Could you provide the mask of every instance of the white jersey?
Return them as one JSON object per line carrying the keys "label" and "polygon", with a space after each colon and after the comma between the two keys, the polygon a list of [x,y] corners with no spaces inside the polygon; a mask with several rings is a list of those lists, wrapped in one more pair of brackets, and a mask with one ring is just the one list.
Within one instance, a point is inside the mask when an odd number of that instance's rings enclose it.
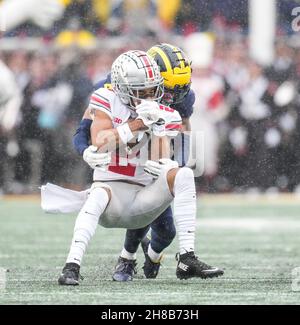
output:
{"label": "white jersey", "polygon": [[[123,149],[121,154],[112,154],[112,161],[107,170],[105,171],[99,169],[95,169],[94,174],[94,181],[124,180],[146,185],[153,181],[152,177],[145,173],[142,166],[137,162],[137,155],[129,156]],[[89,107],[92,110],[99,110],[107,114],[111,118],[114,129],[121,125],[126,123],[131,118],[136,118],[136,113],[130,109],[120,101],[119,97],[111,90],[104,88],[100,88],[94,92],[91,97]],[[144,146],[140,149],[148,152],[148,140],[144,141],[146,136],[147,136],[145,132],[139,132],[138,140],[143,140]]]}

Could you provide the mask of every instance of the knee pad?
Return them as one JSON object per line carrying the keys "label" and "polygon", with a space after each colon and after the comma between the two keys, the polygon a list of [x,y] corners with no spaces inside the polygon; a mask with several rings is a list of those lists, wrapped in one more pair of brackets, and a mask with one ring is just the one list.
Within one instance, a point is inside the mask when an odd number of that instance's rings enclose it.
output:
{"label": "knee pad", "polygon": [[94,182],[91,187],[90,189],[90,193],[94,190],[98,188],[100,188],[104,189],[110,193],[111,195],[111,188],[108,184],[100,182]]}
{"label": "knee pad", "polygon": [[105,209],[109,201],[109,196],[104,188],[99,187],[91,190],[90,194],[80,212],[76,220],[74,232],[80,231],[82,228],[86,234],[86,237],[92,237],[95,231],[95,227],[98,223],[99,218]]}
{"label": "knee pad", "polygon": [[191,169],[187,167],[182,167],[184,168],[180,168],[175,177],[174,188],[174,193],[176,196],[176,192],[185,189],[189,189],[195,192],[195,184],[193,171]]}

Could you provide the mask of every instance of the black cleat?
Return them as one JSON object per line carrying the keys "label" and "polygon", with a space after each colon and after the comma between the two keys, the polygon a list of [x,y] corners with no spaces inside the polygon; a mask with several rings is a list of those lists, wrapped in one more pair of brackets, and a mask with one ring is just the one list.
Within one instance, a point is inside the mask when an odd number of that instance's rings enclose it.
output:
{"label": "black cleat", "polygon": [[66,263],[65,267],[63,268],[62,273],[59,278],[58,281],[59,285],[79,285],[79,278],[83,279],[82,278],[80,275],[79,270],[80,272],[80,267],[78,264],[74,263]]}
{"label": "black cleat", "polygon": [[188,252],[181,255],[177,254],[176,259],[178,262],[176,273],[177,278],[182,279],[186,279],[194,277],[207,278],[211,278],[221,276],[224,274],[224,271],[218,268],[208,265],[201,261],[195,256],[194,252]]}
{"label": "black cleat", "polygon": [[136,268],[136,264],[137,266],[136,260],[129,260],[125,258],[119,257],[118,262],[115,268],[115,270],[112,276],[114,281],[123,282],[131,281],[133,280],[133,276],[137,273]]}
{"label": "black cleat", "polygon": [[143,268],[145,277],[153,279],[157,277],[160,267],[161,266],[160,261],[158,263],[154,263],[150,258],[148,254],[148,249],[150,242],[150,241],[147,237],[142,240],[141,245],[145,256],[145,260]]}

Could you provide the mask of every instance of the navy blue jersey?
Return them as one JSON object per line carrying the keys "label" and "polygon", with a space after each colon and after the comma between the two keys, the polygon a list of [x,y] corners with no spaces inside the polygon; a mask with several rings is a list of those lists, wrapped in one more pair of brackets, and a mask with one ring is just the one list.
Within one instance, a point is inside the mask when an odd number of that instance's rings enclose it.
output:
{"label": "navy blue jersey", "polygon": [[98,90],[97,89],[105,87],[106,84],[109,85],[111,84],[111,76],[110,72],[107,76],[107,78],[99,81],[95,84],[94,89],[94,90]]}

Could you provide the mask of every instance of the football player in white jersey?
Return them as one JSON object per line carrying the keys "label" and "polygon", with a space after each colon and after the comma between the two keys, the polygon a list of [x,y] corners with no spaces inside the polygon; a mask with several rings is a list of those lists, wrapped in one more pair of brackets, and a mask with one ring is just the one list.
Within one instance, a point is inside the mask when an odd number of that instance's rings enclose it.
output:
{"label": "football player in white jersey", "polygon": [[[190,87],[191,83],[191,63],[185,53],[178,47],[167,43],[163,43],[152,46],[147,52],[155,61],[160,69],[160,73],[164,80],[164,95],[160,102],[176,110],[182,119],[182,126],[181,130],[173,141],[172,146],[175,150],[174,155],[174,160],[178,162],[182,168],[185,164],[189,155],[189,136],[181,131],[189,131],[189,118],[193,112],[193,106],[195,99],[195,95],[193,91]],[[140,244],[143,250],[145,258],[143,267],[143,272],[146,278],[156,278],[160,269],[163,253],[176,236],[176,230],[170,205],[164,212],[149,225],[145,227],[137,229],[127,229],[123,246],[114,271],[112,276],[115,281],[132,281],[135,273],[135,268],[136,253]],[[92,121],[89,110],[87,109],[73,138],[74,148],[93,169],[97,168],[98,159],[102,160],[102,155],[96,151],[94,146],[90,145],[90,128]],[[111,87],[111,73],[109,73],[105,79],[101,80],[95,85],[95,89]],[[148,230],[151,237],[149,240],[147,234]],[[169,125],[174,125],[171,120]]]}
{"label": "football player in white jersey", "polygon": [[[177,226],[180,250],[176,272],[177,277],[181,279],[193,277],[205,277],[222,275],[223,271],[203,263],[195,256],[194,251],[196,206],[196,197],[193,171],[186,167],[179,168],[177,163],[167,158],[168,146],[167,136],[169,131],[174,132],[173,125],[168,125],[168,119],[171,113],[173,124],[177,127],[181,121],[179,114],[175,111],[157,103],[163,95],[163,80],[158,67],[154,60],[143,51],[129,51],[119,56],[112,65],[112,90],[100,87],[91,97],[90,108],[93,119],[91,130],[92,143],[103,156],[103,161],[110,163],[107,169],[94,169],[94,181],[87,199],[77,217],[72,241],[69,253],[61,275],[58,281],[60,285],[78,285],[80,265],[85,251],[91,238],[94,234],[98,223],[106,228],[115,227],[131,229],[140,228],[150,224],[174,201],[174,216]],[[162,156],[157,156],[158,161],[149,160],[143,165],[136,162],[146,145],[147,141],[153,134],[157,136],[152,141],[163,145]],[[135,148],[129,145],[134,143],[142,144],[133,162],[129,158]]]}

